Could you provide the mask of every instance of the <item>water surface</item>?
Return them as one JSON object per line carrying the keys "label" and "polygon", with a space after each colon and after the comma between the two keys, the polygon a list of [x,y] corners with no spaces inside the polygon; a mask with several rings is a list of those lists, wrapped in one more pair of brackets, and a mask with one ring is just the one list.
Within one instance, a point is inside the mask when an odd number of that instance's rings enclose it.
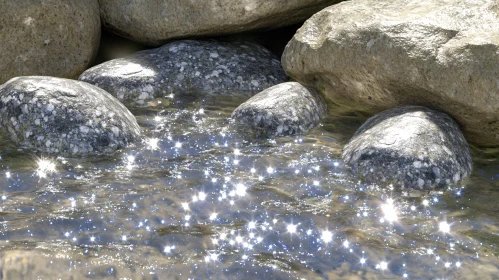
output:
{"label": "water surface", "polygon": [[306,279],[498,279],[499,211],[499,167],[496,150],[474,151],[474,171],[471,179],[449,189],[431,192],[404,192],[385,186],[364,185],[351,176],[341,160],[341,148],[365,119],[361,116],[341,114],[326,120],[308,135],[271,140],[254,138],[242,128],[236,129],[229,119],[231,111],[243,100],[233,97],[181,98],[173,97],[152,102],[150,107],[132,109],[144,131],[144,139],[134,146],[110,156],[77,159],[38,155],[20,151],[4,136],[0,152],[0,264],[3,278],[9,279],[17,277],[51,279],[59,278],[140,279]]}

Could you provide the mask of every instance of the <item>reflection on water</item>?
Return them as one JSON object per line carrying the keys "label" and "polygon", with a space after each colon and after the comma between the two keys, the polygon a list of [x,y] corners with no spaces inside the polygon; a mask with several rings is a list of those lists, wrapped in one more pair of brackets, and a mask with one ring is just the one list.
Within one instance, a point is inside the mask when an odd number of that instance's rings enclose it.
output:
{"label": "reflection on water", "polygon": [[499,193],[498,174],[499,166],[494,157],[483,151],[475,152],[475,173],[465,185],[438,192],[400,192],[388,186],[379,187],[361,184],[349,175],[340,158],[341,148],[362,121],[359,117],[347,115],[324,121],[323,125],[308,135],[270,140],[256,139],[235,130],[228,118],[231,111],[242,101],[228,97],[185,101],[172,97],[156,106],[132,110],[145,132],[142,141],[135,146],[109,157],[82,159],[39,156],[19,152],[4,138],[1,151],[0,262],[3,277],[47,277],[157,279],[252,279],[309,279],[464,278],[494,279],[499,273],[498,265],[499,225],[497,216]]}

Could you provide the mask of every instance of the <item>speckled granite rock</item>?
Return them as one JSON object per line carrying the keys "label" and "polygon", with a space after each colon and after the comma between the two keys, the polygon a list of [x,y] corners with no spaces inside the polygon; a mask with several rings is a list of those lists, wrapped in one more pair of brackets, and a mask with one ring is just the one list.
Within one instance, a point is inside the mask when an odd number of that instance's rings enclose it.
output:
{"label": "speckled granite rock", "polygon": [[305,20],[318,11],[342,0],[253,0],[249,1],[233,0],[201,1],[171,0],[143,0],[139,1],[119,0],[100,0],[102,20],[104,25],[118,34],[141,43],[158,46],[174,38],[181,38],[204,35],[217,35],[235,33],[249,30],[274,28],[297,23]]}
{"label": "speckled granite rock", "polygon": [[282,136],[306,133],[317,125],[322,117],[327,114],[327,108],[325,102],[318,94],[296,82],[288,82],[274,86],[263,91],[254,96],[234,110],[232,117],[237,122],[244,124],[244,129],[248,128],[264,136]]}
{"label": "speckled granite rock", "polygon": [[156,97],[162,97],[172,94],[253,94],[276,84],[286,81],[287,77],[282,69],[279,59],[264,48],[257,45],[237,42],[229,43],[214,41],[199,41],[185,40],[167,44],[159,48],[142,51],[128,57],[109,61],[89,69],[80,76],[79,80],[93,84],[109,92],[121,100],[128,102],[132,101],[141,104],[146,100]]}
{"label": "speckled granite rock", "polygon": [[89,66],[96,55],[99,45],[101,27],[99,12],[99,5],[97,0],[71,0],[67,1],[53,0],[2,0],[0,4],[0,85],[13,77],[31,75],[44,75],[68,78],[76,78]]}
{"label": "speckled granite rock", "polygon": [[381,112],[369,119],[363,124],[344,148],[343,157],[346,164],[350,165],[357,174],[367,182],[385,186],[392,183],[396,186],[418,189],[430,189],[447,186],[451,183],[456,183],[470,175],[472,168],[472,161],[467,143],[457,125],[448,115],[420,106],[403,106]]}
{"label": "speckled granite rock", "polygon": [[0,122],[3,128],[7,130],[12,140],[24,148],[36,150],[45,153],[76,156],[108,153],[124,147],[139,137],[140,129],[134,117],[119,101],[103,90],[83,82],[59,78],[35,76],[14,78],[0,86]]}
{"label": "speckled granite rock", "polygon": [[291,78],[324,94],[325,99],[350,108],[367,112],[372,114],[401,105],[422,105],[437,109],[450,115],[459,123],[468,141],[481,145],[499,145],[499,21],[498,2],[494,0],[427,0],[423,1],[403,0],[357,0],[343,2],[325,9],[306,21],[289,43],[282,58],[283,67]]}

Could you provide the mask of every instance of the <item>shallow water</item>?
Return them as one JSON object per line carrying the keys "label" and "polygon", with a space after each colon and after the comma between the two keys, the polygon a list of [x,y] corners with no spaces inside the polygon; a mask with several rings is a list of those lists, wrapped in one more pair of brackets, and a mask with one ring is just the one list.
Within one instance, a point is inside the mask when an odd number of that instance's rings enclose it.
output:
{"label": "shallow water", "polygon": [[305,136],[287,137],[274,140],[256,139],[235,128],[228,118],[241,99],[224,96],[205,99],[165,99],[147,109],[132,109],[144,131],[143,141],[110,157],[78,159],[47,157],[20,152],[4,137],[1,150],[0,250],[2,279],[39,277],[43,279],[67,278],[192,279],[316,279],[467,279],[472,278],[499,279],[499,219],[496,214],[499,209],[499,165],[496,151],[474,151],[474,174],[461,185],[438,192],[404,192],[382,187],[363,185],[350,175],[340,159],[341,148],[365,118],[361,116],[343,115],[325,120],[321,126]]}

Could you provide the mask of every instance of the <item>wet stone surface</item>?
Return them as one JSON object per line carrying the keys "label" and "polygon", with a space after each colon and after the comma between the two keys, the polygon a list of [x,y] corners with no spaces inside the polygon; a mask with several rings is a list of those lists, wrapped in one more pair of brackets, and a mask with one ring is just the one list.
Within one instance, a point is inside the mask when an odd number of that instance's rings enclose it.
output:
{"label": "wet stone surface", "polygon": [[89,69],[82,74],[79,79],[102,88],[123,101],[144,104],[149,100],[156,97],[165,97],[174,94],[254,94],[288,79],[281,66],[279,59],[263,47],[253,44],[237,42],[232,43],[213,41],[200,41],[186,40],[167,44],[159,48],[139,52],[127,57],[109,61]]}
{"label": "wet stone surface", "polygon": [[404,106],[388,110],[376,115],[363,124],[345,147],[343,153],[343,158],[346,164],[350,165],[356,173],[368,183],[383,185],[393,184],[400,187],[419,189],[430,189],[447,186],[469,176],[472,169],[472,161],[467,143],[456,123],[446,114],[420,106]]}
{"label": "wet stone surface", "polygon": [[244,124],[244,129],[250,129],[262,136],[281,136],[299,134],[305,133],[319,124],[320,119],[326,115],[327,111],[327,107],[323,99],[315,92],[295,82],[288,82],[269,88],[254,96],[234,110],[232,117],[237,122]]}
{"label": "wet stone surface", "polygon": [[112,152],[126,146],[138,138],[140,134],[140,129],[133,115],[117,100],[109,94],[101,89],[86,83],[66,79],[36,76],[13,78],[0,87],[0,119],[2,127],[7,131],[13,141],[28,149],[50,154],[78,156],[83,155],[92,155]]}

